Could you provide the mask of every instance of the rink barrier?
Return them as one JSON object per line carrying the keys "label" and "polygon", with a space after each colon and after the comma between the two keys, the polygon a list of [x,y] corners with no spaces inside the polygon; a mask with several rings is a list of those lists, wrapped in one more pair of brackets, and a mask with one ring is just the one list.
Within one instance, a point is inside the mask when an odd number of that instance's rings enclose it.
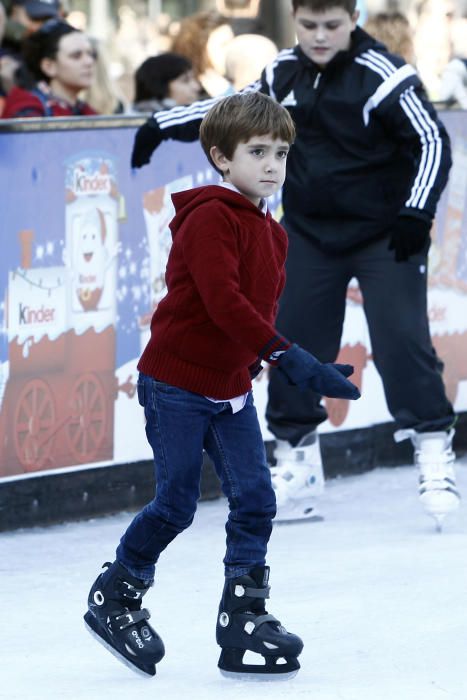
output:
{"label": "rink barrier", "polygon": [[[109,515],[121,512],[136,512],[153,498],[155,485],[153,465],[151,461],[143,461],[104,467],[73,469],[56,473],[50,472],[34,478],[19,478],[0,481],[0,532],[37,526],[51,525]],[[394,423],[387,423],[356,430],[329,432],[320,436],[326,479],[366,473],[377,467],[393,467],[412,464],[412,449],[409,441],[395,443],[393,439]],[[201,487],[201,501],[217,499],[221,494],[220,485],[212,464],[205,454],[202,472]],[[467,413],[462,411],[459,415],[454,447],[458,456],[467,453]],[[265,445],[270,463],[274,463],[273,455],[274,441],[266,441]]]}
{"label": "rink barrier", "polygon": [[[0,190],[3,194],[0,227],[0,295],[5,299],[0,314],[0,530],[61,522],[127,510],[139,510],[154,494],[153,465],[144,433],[142,411],[136,400],[136,362],[147,339],[152,309],[164,293],[163,271],[168,250],[168,222],[171,217],[170,193],[217,180],[198,144],[162,143],[151,165],[133,173],[128,166],[135,130],[145,121],[145,115],[112,117],[0,120]],[[439,206],[435,236],[439,249],[432,321],[436,330],[435,344],[446,364],[445,379],[460,416],[454,446],[459,455],[467,450],[467,395],[461,384],[467,380],[466,267],[459,262],[462,250],[467,261],[467,219],[464,215],[467,132],[466,113],[442,112],[453,142],[455,164],[451,183]],[[356,420],[353,402],[325,400],[330,417],[320,436],[327,477],[361,473],[379,466],[411,463],[412,453],[409,442],[396,444],[381,390],[366,372],[364,397],[359,401],[360,418]],[[343,339],[340,361],[354,363],[358,385],[371,362],[371,353],[366,344],[358,288],[349,291],[348,312],[352,314],[353,337]],[[221,494],[218,479],[208,458],[204,460],[201,499],[216,498]],[[264,371],[255,382],[256,403],[264,406],[268,372]],[[261,411],[259,415],[268,455],[272,462],[273,444]],[[81,237],[89,239],[89,233],[101,244],[94,252],[81,249]],[[274,215],[280,216],[280,196],[270,202]],[[459,314],[453,300],[457,294],[463,305]],[[80,260],[92,252],[90,267]],[[370,403],[362,414],[363,400]]]}

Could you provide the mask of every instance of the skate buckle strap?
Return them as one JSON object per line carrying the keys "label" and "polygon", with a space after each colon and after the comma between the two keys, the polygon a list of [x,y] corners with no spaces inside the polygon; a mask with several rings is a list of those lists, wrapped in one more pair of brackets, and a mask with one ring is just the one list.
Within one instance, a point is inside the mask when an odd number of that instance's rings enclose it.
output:
{"label": "skate buckle strap", "polygon": [[260,615],[256,617],[252,620],[246,623],[244,629],[250,635],[263,624],[272,622],[276,623],[280,626],[281,624],[279,620],[270,614],[263,614],[265,615]]}
{"label": "skate buckle strap", "polygon": [[118,624],[119,629],[122,630],[141,621],[150,619],[150,612],[144,608],[140,610],[128,612],[114,617],[114,621]]}
{"label": "skate buckle strap", "polygon": [[240,585],[236,585],[234,593],[236,597],[241,597],[245,596],[249,597],[265,599],[269,598],[270,586],[267,586],[263,588],[251,588],[247,586]]}
{"label": "skate buckle strap", "polygon": [[126,598],[133,600],[137,600],[141,598],[148,589],[149,588],[145,586],[141,586],[141,588],[138,588],[128,582],[124,580],[120,580],[120,591],[122,595]]}

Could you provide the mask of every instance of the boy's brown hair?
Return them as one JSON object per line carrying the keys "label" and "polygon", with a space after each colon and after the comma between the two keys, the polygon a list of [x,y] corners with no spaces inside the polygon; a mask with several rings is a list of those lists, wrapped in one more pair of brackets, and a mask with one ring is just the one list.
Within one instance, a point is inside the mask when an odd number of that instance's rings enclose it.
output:
{"label": "boy's brown hair", "polygon": [[231,160],[238,144],[246,142],[254,136],[270,135],[275,139],[279,139],[289,144],[295,140],[295,128],[292,118],[286,109],[270,97],[260,92],[248,92],[250,93],[235,94],[219,100],[207,113],[201,122],[200,131],[200,142],[207,157],[213,167],[217,169],[210,156],[210,151],[213,146],[217,147],[227,159]]}
{"label": "boy's brown hair", "polygon": [[344,9],[351,16],[353,15],[356,9],[356,0],[291,0],[294,14],[298,8],[305,7],[314,12],[323,12],[338,7]]}

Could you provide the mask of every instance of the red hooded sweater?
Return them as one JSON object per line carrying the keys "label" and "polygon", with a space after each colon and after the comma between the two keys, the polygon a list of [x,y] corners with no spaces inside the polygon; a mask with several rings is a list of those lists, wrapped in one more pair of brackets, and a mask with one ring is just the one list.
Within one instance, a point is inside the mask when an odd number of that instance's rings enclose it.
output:
{"label": "red hooded sweater", "polygon": [[290,343],[276,332],[274,324],[278,300],[285,282],[284,266],[287,249],[287,237],[283,228],[241,194],[220,186],[205,186],[172,195],[176,214],[170,225],[173,241],[166,271],[167,294],[158,305],[151,322],[151,337],[137,366],[140,371],[159,380],[190,391],[218,399],[228,399],[247,392],[251,387],[249,367],[260,357],[274,364],[271,353],[289,348]]}

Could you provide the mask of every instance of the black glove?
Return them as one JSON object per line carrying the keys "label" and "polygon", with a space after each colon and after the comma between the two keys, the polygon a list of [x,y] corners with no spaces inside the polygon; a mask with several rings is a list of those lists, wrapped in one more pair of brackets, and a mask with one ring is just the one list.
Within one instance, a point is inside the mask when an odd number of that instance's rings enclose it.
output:
{"label": "black glove", "polygon": [[406,261],[412,255],[422,251],[429,239],[431,227],[431,223],[425,221],[414,217],[401,215],[397,219],[392,231],[388,248],[395,251],[395,258],[396,262]]}
{"label": "black glove", "polygon": [[153,152],[160,144],[162,140],[160,129],[157,123],[154,119],[150,118],[147,122],[140,127],[136,133],[133,148],[131,159],[131,168],[139,168],[149,163]]}
{"label": "black glove", "polygon": [[290,384],[295,385],[301,390],[311,389],[321,395],[336,398],[357,399],[361,396],[358,388],[345,378],[354,372],[353,366],[347,365],[326,363],[322,364],[312,355],[296,344],[294,344],[281,355],[277,365],[278,369],[286,378]]}

